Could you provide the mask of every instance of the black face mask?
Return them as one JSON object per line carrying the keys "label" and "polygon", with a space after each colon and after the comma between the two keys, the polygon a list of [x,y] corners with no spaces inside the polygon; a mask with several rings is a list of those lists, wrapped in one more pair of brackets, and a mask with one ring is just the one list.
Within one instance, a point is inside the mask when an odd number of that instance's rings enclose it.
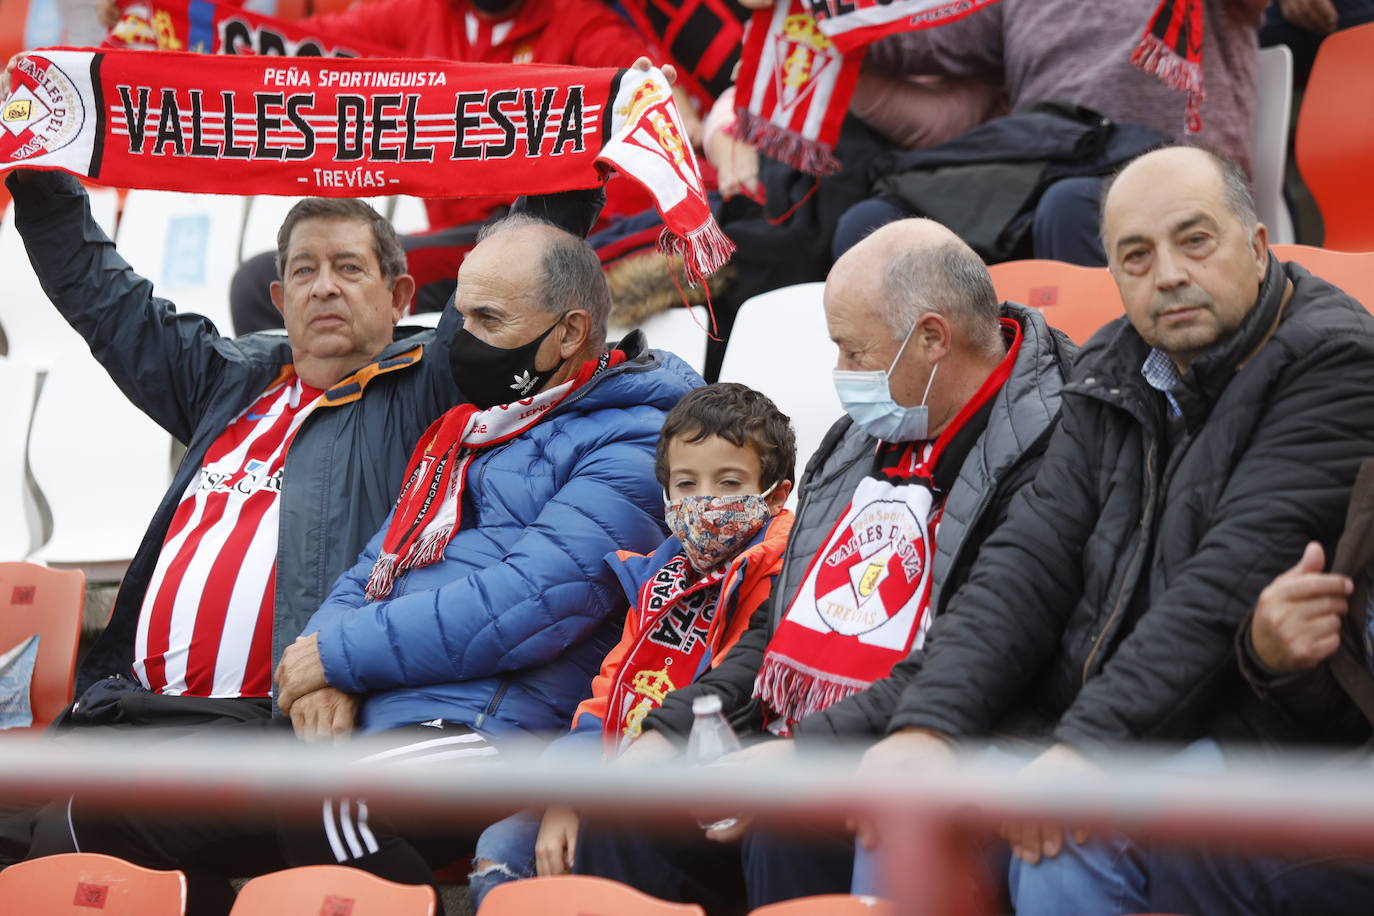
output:
{"label": "black face mask", "polygon": [[464,327],[455,334],[449,348],[449,363],[455,383],[473,406],[483,409],[520,400],[540,390],[561,366],[561,362],[546,370],[538,370],[535,364],[537,351],[544,340],[562,321],[562,314],[554,324],[527,344],[511,348],[501,348],[481,341]]}
{"label": "black face mask", "polygon": [[471,0],[473,7],[481,12],[489,14],[498,14],[503,13],[515,6],[518,0]]}

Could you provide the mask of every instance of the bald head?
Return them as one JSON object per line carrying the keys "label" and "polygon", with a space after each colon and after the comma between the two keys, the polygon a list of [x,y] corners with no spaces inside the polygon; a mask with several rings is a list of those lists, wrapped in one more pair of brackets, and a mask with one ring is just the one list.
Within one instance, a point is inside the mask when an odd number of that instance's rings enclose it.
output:
{"label": "bald head", "polygon": [[1232,163],[1204,150],[1173,146],[1146,154],[1128,164],[1104,190],[1101,231],[1110,269],[1120,291],[1128,319],[1147,343],[1167,354],[1182,369],[1237,329],[1255,303],[1268,265],[1267,230],[1258,222],[1244,173]]}
{"label": "bald head", "polygon": [[1174,184],[1184,190],[1214,196],[1249,231],[1259,222],[1256,207],[1245,172],[1234,162],[1207,150],[1193,147],[1175,146],[1146,153],[1131,161],[1104,184],[1101,202],[1101,229],[1104,246],[1109,249],[1109,218],[1141,197],[1164,192]]}
{"label": "bald head", "polygon": [[590,325],[589,342],[595,350],[604,344],[611,299],[610,292],[595,251],[581,238],[537,217],[516,213],[488,225],[479,233],[477,245],[466,260],[476,259],[484,274],[500,271],[505,273],[513,288],[533,308],[553,316],[577,309],[587,311]]}
{"label": "bald head", "polygon": [[895,340],[904,339],[922,312],[935,311],[948,319],[966,344],[974,349],[1000,353],[1003,349],[998,325],[999,305],[993,285],[981,258],[949,229],[930,219],[907,219],[890,223],[873,232],[843,255],[833,267],[827,280],[827,299],[833,286],[846,288],[848,296],[862,298],[874,303]]}

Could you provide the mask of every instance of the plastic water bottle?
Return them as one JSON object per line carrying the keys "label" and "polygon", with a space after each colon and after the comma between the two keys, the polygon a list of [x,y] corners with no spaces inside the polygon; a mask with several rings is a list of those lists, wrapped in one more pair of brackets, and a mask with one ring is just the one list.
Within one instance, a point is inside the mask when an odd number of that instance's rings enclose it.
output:
{"label": "plastic water bottle", "polygon": [[[686,753],[687,761],[697,765],[706,765],[714,763],[724,756],[740,749],[740,743],[724,714],[720,697],[713,693],[694,698],[693,707],[694,721],[689,735]],[[734,825],[739,820],[733,816],[710,822],[697,821],[702,830],[724,830]]]}

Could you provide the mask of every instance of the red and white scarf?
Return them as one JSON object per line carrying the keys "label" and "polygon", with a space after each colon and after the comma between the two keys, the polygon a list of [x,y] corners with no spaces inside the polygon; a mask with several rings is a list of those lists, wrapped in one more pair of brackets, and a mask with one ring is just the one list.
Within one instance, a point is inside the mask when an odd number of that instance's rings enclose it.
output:
{"label": "red and white scarf", "polygon": [[1005,357],[933,442],[879,443],[875,471],[859,483],[848,506],[814,558],[766,649],[753,693],[763,701],[767,728],[786,737],[797,722],[888,676],[893,666],[923,644],[930,623],[931,569],[945,492],[936,493],[936,477],[946,478],[946,489],[958,472],[939,465],[948,450],[953,461],[977,428],[969,423],[990,402],[1011,375],[1022,342],[1019,324],[1003,319],[1009,347]]}
{"label": "red and white scarf", "polygon": [[801,587],[770,642],[755,685],[755,694],[765,703],[769,729],[787,736],[797,721],[871,685],[922,643],[929,624],[930,569],[938,520],[931,478],[932,443],[910,450],[905,469],[896,478],[880,471],[860,482],[849,505],[808,568]]}
{"label": "red and white scarf", "polygon": [[462,498],[468,467],[482,451],[520,436],[546,417],[561,401],[606,368],[625,362],[625,354],[617,349],[585,363],[573,379],[522,400],[481,410],[467,403],[450,409],[431,425],[421,437],[406,468],[405,481],[382,543],[382,550],[371,571],[364,594],[369,602],[389,596],[396,577],[405,571],[434,562],[442,556],[450,540],[461,525]]}
{"label": "red and white scarf", "polygon": [[[944,25],[965,17],[998,0],[778,0],[771,9],[756,10],[747,27],[737,83],[738,134],[761,152],[800,170],[823,176],[840,170],[833,152],[869,44],[892,34]],[[1188,93],[1187,131],[1200,129],[1199,107],[1203,98],[1202,74],[1203,0],[1162,0],[1131,60],[1172,87]]]}
{"label": "red and white scarf", "polygon": [[721,596],[720,587],[729,563],[696,579],[686,555],[680,552],[641,587],[636,608],[630,610],[642,617],[640,634],[624,656],[609,691],[607,713],[603,723],[603,736],[608,753],[614,753],[639,736],[644,716],[660,706],[666,694],[692,683],[712,642],[716,628],[713,624]]}
{"label": "red and white scarf", "polygon": [[733,248],[710,214],[694,155],[662,72],[390,59],[214,55],[58,49],[27,52],[17,59],[10,93],[0,110],[0,170],[18,165],[66,171],[110,186],[218,193],[349,197],[405,194],[427,197],[537,194],[597,186],[612,166],[640,183],[651,194],[667,227],[660,242],[667,250],[681,251],[692,275],[702,277],[724,264]]}

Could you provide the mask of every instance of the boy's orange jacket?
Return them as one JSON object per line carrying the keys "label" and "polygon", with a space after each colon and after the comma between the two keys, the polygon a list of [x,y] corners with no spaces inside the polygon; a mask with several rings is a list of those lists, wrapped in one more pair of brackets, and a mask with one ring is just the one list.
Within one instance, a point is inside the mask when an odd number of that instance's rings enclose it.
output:
{"label": "boy's orange jacket", "polygon": [[[783,551],[794,520],[791,511],[784,510],[768,522],[761,539],[732,560],[722,581],[719,601],[708,637],[709,668],[719,664],[747,628],[754,611],[770,594],[774,578],[781,568]],[[621,641],[606,655],[592,684],[592,695],[577,707],[572,722],[574,731],[600,729],[607,713],[610,692],[625,656],[649,621],[637,604],[643,585],[681,551],[677,538],[670,538],[651,555],[620,551],[608,559],[630,601]]]}

